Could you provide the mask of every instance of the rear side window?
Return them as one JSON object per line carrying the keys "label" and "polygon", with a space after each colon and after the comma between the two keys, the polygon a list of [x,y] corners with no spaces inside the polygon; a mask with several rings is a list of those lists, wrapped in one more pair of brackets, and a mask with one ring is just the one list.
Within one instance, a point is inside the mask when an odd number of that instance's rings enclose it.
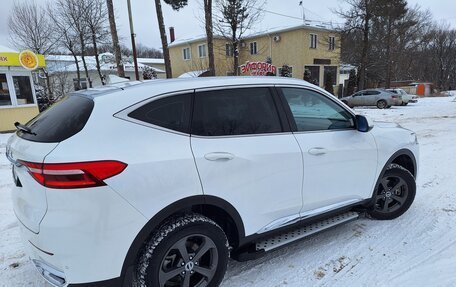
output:
{"label": "rear side window", "polygon": [[245,88],[241,89],[232,89],[201,92],[196,94],[192,125],[192,134],[204,136],[218,136],[237,135],[260,134],[282,132],[282,128],[273,98],[268,88]]}
{"label": "rear side window", "polygon": [[85,97],[77,96],[74,95],[65,97],[37,116],[27,123],[26,126],[29,127],[34,134],[25,133],[21,131],[17,133],[20,137],[31,141],[51,143],[52,142],[60,142],[72,136],[81,131],[87,122],[90,116],[94,106],[93,100]]}
{"label": "rear side window", "polygon": [[189,133],[189,125],[191,105],[191,100],[192,94],[183,94],[181,95],[170,96],[153,101],[144,105],[128,114],[129,117],[151,124],[180,132]]}

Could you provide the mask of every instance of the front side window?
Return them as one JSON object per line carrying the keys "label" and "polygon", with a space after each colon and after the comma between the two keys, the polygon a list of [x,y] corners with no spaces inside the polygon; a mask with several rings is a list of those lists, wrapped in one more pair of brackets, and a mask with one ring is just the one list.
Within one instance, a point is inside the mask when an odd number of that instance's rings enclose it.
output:
{"label": "front side window", "polygon": [[181,95],[169,96],[164,98],[158,99],[144,105],[128,114],[129,117],[151,124],[172,130],[188,133],[189,126],[191,99],[192,94],[183,94]]}
{"label": "front side window", "polygon": [[10,92],[9,90],[6,74],[0,74],[0,106],[8,106],[12,105]]}
{"label": "front side window", "polygon": [[34,101],[32,88],[30,76],[13,76],[13,81],[18,105],[33,104],[34,104]]}
{"label": "front side window", "polygon": [[355,125],[353,117],[349,112],[328,98],[316,92],[309,90],[298,88],[282,88],[283,94],[292,114],[296,124],[296,129],[298,132],[315,131],[319,131],[354,128]]}
{"label": "front side window", "polygon": [[251,42],[250,45],[250,54],[253,55],[257,54],[257,42]]}
{"label": "front side window", "polygon": [[206,57],[206,46],[204,43],[203,45],[199,45],[198,48],[198,53],[200,58],[202,58]]}
{"label": "front side window", "polygon": [[182,48],[183,54],[183,59],[186,60],[190,60],[191,58],[190,52],[190,48],[184,48],[183,50]]}
{"label": "front side window", "polygon": [[201,92],[197,93],[195,97],[195,101],[192,124],[192,134],[203,136],[225,136],[276,133],[282,132],[282,128],[275,104],[269,88],[245,88],[243,89],[231,89]]}

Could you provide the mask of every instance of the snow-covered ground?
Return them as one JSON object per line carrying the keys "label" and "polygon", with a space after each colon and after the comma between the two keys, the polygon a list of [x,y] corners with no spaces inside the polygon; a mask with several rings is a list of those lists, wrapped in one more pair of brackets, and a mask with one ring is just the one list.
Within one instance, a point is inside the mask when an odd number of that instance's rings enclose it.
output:
{"label": "snow-covered ground", "polygon": [[[365,114],[376,120],[396,121],[405,127],[417,132],[421,147],[420,169],[417,184],[417,196],[410,210],[401,217],[392,221],[375,221],[364,218],[329,230],[280,250],[273,252],[258,260],[242,263],[231,261],[222,287],[256,286],[266,287],[289,286],[456,286],[456,103],[452,97],[422,99],[416,104],[384,110],[372,109],[355,109],[360,113]],[[18,234],[18,227],[12,208],[10,198],[10,188],[12,184],[10,167],[5,157],[5,144],[9,135],[0,134],[0,287],[33,286],[49,286],[41,280],[26,256]]]}

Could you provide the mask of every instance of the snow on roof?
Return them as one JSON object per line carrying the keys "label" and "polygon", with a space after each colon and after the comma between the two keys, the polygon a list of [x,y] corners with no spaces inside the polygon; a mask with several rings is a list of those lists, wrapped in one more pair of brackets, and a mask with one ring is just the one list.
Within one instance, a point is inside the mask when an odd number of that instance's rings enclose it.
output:
{"label": "snow on roof", "polygon": [[[52,73],[61,72],[77,72],[77,67],[74,61],[74,57],[71,55],[48,55],[46,57],[48,70]],[[115,63],[105,63],[101,60],[102,56],[112,56],[112,53],[104,53],[99,55],[100,61],[100,67],[102,71],[109,71],[116,70],[117,68]],[[85,59],[86,64],[89,71],[93,71],[97,70],[96,64],[96,60],[94,56],[86,56]],[[165,73],[164,70],[153,67],[148,66],[142,63],[138,60],[138,68],[141,72],[147,67],[153,70],[157,73]],[[134,71],[134,63],[124,63],[124,67],[125,71]],[[82,59],[82,57],[77,56],[80,71],[84,70]],[[153,60],[160,60],[164,63],[164,59],[154,59],[142,58],[140,59]],[[155,61],[159,63],[161,61]]]}
{"label": "snow on roof", "polygon": [[207,39],[206,38],[206,34],[201,34],[197,35],[190,37],[176,39],[174,42],[170,43],[169,47],[171,47],[180,45],[194,42]]}
{"label": "snow on roof", "polygon": [[164,59],[156,58],[137,58],[137,60],[139,63],[146,64],[165,64]]}
{"label": "snow on roof", "polygon": [[265,30],[254,32],[250,33],[252,34],[248,34],[243,38],[251,38],[276,33],[290,31],[300,29],[306,29],[327,30],[336,30],[332,27],[332,23],[327,23],[311,21],[305,21],[305,23],[297,25],[291,25],[272,27]]}
{"label": "snow on roof", "polygon": [[198,77],[205,72],[207,71],[205,70],[197,70],[193,71],[190,71],[183,74],[178,77],[179,78],[194,78]]}
{"label": "snow on roof", "polygon": [[[244,36],[243,38],[246,39],[260,36],[269,35],[273,33],[277,33],[300,29],[325,30],[335,30],[332,23],[328,23],[316,21],[307,20],[305,23],[297,25],[278,26],[259,31],[253,32]],[[169,44],[169,47],[177,46],[185,44],[189,44],[195,42],[202,41],[206,39],[206,34],[199,34],[194,36],[176,39],[175,41]],[[225,38],[221,35],[214,34],[214,38]]]}
{"label": "snow on roof", "polygon": [[19,53],[19,52],[6,46],[0,44],[0,52],[9,53]]}

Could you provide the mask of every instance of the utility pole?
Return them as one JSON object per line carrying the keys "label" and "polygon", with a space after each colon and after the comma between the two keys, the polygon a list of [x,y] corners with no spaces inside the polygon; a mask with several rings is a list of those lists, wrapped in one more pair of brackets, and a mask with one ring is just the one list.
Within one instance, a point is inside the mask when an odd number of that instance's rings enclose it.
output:
{"label": "utility pole", "polygon": [[131,36],[132,44],[133,59],[134,63],[135,72],[136,80],[140,81],[139,80],[139,74],[137,60],[136,48],[135,41],[135,36],[134,32],[132,16],[131,7],[131,1],[129,0],[127,0],[128,8],[129,19]]}
{"label": "utility pole", "polygon": [[304,8],[303,1],[301,1],[299,2],[299,6],[301,6],[302,10],[302,14],[303,24],[305,24],[305,13]]}

